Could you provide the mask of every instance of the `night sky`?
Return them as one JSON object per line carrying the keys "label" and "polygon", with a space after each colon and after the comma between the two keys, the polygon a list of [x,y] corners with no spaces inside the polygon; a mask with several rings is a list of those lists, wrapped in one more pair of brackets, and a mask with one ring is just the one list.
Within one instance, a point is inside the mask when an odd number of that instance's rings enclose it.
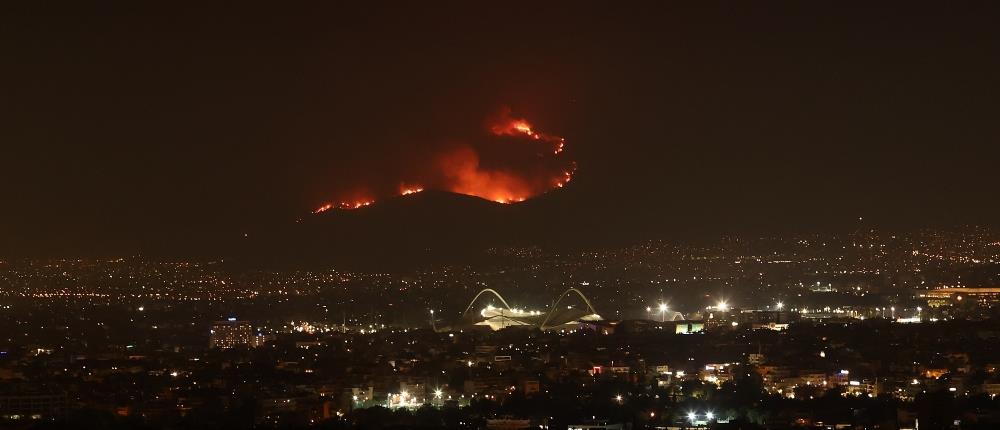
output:
{"label": "night sky", "polygon": [[475,137],[488,117],[504,107],[568,141],[567,153],[580,167],[571,185],[559,190],[559,211],[589,227],[580,232],[643,238],[696,230],[706,234],[851,228],[860,222],[887,229],[972,223],[1000,225],[1000,29],[1000,4],[993,2],[941,2],[934,6],[832,2],[619,5],[614,2],[491,2],[485,3],[403,2],[376,8],[357,2],[180,7],[173,3],[84,6],[68,4],[61,8],[0,11],[0,140],[3,150],[0,255],[123,255],[167,249],[179,254],[212,241],[295,221],[335,195],[359,186],[394,184],[442,147]]}

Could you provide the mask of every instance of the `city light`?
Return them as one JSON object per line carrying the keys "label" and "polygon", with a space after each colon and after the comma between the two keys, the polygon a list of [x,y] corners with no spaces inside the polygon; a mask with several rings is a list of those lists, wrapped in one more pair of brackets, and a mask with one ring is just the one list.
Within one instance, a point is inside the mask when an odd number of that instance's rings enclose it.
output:
{"label": "city light", "polygon": [[706,420],[708,420],[710,421],[714,419],[714,414],[712,411],[708,411],[707,413],[706,411]]}
{"label": "city light", "polygon": [[720,311],[724,312],[728,311],[729,307],[728,303],[724,301],[720,301],[717,305],[717,309]]}
{"label": "city light", "polygon": [[665,322],[665,315],[668,309],[668,307],[666,303],[660,303],[658,306],[659,311],[661,314],[661,322]]}
{"label": "city light", "polygon": [[697,418],[697,414],[696,413],[692,411],[687,414],[687,417],[690,422],[694,422]]}
{"label": "city light", "polygon": [[783,309],[784,305],[783,302],[780,301],[776,303],[776,309],[780,310]]}

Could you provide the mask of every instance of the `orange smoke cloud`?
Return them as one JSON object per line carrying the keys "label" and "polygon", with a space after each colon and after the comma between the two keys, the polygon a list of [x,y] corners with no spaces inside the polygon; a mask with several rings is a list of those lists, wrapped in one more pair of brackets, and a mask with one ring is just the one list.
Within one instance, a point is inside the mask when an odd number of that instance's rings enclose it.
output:
{"label": "orange smoke cloud", "polygon": [[[530,122],[524,119],[511,117],[509,110],[504,110],[489,122],[487,136],[431,155],[428,162],[418,164],[411,176],[401,182],[395,195],[404,196],[418,193],[428,188],[474,196],[500,203],[516,203],[564,186],[572,180],[577,165],[564,157],[563,153],[566,144],[565,139],[536,130]],[[364,197],[340,200],[323,204],[313,212],[318,213],[333,209],[355,209],[372,204],[376,199]],[[382,198],[390,196],[392,192],[383,194]]]}
{"label": "orange smoke cloud", "polygon": [[510,203],[523,201],[534,193],[534,188],[525,178],[500,170],[485,169],[481,167],[478,154],[470,147],[462,147],[455,151],[444,155],[440,161],[440,166],[450,185],[448,191],[475,196],[501,203]]}

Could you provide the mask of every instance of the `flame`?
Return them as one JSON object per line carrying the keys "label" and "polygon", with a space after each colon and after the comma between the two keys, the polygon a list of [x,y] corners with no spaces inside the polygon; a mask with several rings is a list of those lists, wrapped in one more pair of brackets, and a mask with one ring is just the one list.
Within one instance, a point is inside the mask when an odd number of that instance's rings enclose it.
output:
{"label": "flame", "polygon": [[414,194],[424,191],[423,187],[410,187],[409,188],[401,187],[400,194],[402,196]]}
{"label": "flame", "polygon": [[336,203],[327,203],[321,206],[312,212],[315,214],[321,213],[335,208],[340,209],[348,210],[353,209],[358,209],[362,207],[368,206],[374,203],[374,200],[363,200],[361,201],[347,201]]}
{"label": "flame", "polygon": [[498,136],[509,136],[524,135],[534,140],[553,145],[552,153],[556,155],[560,154],[565,148],[565,139],[560,137],[534,131],[532,126],[526,119],[508,119],[509,112],[504,111],[500,120],[491,127],[491,131]]}
{"label": "flame", "polygon": [[[501,138],[489,142],[502,152],[507,151],[524,155],[525,150],[505,146],[525,141],[544,148],[543,152],[532,151],[527,155],[536,154],[526,162],[523,157],[504,165],[483,162],[481,153],[476,146],[469,144],[456,147],[436,155],[423,171],[423,176],[409,178],[420,182],[405,182],[398,187],[398,195],[405,196],[419,193],[427,189],[436,189],[474,196],[502,204],[513,204],[552,190],[563,188],[572,180],[576,170],[576,164],[561,157],[567,146],[564,138],[538,131],[527,119],[510,117],[510,110],[504,110],[487,126],[492,135]],[[374,204],[375,199],[365,198],[324,203],[312,213],[320,213],[335,209],[356,209]]]}

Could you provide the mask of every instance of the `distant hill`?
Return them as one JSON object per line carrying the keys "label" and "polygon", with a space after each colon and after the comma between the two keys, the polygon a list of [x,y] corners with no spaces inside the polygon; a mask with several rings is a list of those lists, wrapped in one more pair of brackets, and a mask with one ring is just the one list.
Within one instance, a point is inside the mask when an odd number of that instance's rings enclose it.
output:
{"label": "distant hill", "polygon": [[305,216],[298,221],[256,234],[237,245],[236,254],[251,261],[266,260],[281,264],[338,263],[393,267],[446,258],[452,262],[481,258],[487,248],[514,244],[519,240],[533,235],[539,220],[529,202],[508,205],[460,194],[428,190],[421,193],[381,200],[369,206],[349,210],[335,209]]}

